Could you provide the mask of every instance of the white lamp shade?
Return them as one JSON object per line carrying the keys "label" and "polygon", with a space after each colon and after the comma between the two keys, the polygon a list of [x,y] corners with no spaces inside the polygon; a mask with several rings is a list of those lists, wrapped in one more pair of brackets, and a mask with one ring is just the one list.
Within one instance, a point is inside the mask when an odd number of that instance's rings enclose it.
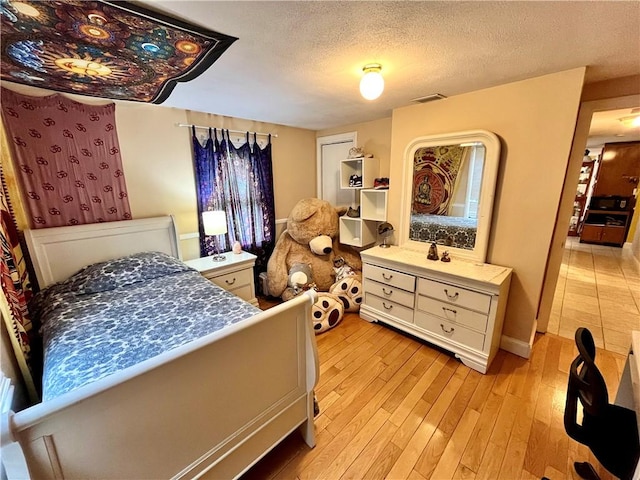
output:
{"label": "white lamp shade", "polygon": [[212,235],[219,235],[227,233],[227,226],[226,215],[224,211],[206,211],[202,213],[202,217],[205,235],[211,236]]}
{"label": "white lamp shade", "polygon": [[380,67],[368,69],[365,66],[365,73],[360,82],[360,91],[363,97],[368,100],[373,100],[379,97],[382,93],[384,89],[384,79],[381,74]]}

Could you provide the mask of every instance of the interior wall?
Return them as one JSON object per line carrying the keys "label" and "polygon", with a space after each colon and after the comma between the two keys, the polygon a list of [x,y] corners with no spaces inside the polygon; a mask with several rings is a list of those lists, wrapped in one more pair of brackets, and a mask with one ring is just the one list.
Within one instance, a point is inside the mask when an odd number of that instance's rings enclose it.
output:
{"label": "interior wall", "polygon": [[391,146],[392,118],[388,117],[382,119],[321,130],[316,132],[316,136],[320,137],[338,134],[348,132],[357,132],[358,146],[363,148],[365,152],[371,154],[380,161],[379,177],[389,177],[390,154]]}
{"label": "interior wall", "polygon": [[[278,125],[134,102],[116,102],[116,122],[131,209],[134,219],[170,214],[175,215],[179,234],[183,237],[180,243],[184,260],[199,257],[196,197],[192,154],[191,129],[177,126],[178,123],[256,131],[277,134],[278,138],[272,138],[272,147],[276,218],[286,218],[298,199],[316,195],[315,160],[315,131]],[[41,96],[56,93],[52,91],[3,82],[2,85],[27,95]],[[68,96],[84,103],[106,103],[110,100],[73,95]],[[206,134],[207,130],[199,130],[198,134]]]}
{"label": "interior wall", "polygon": [[461,95],[434,102],[400,108],[393,111],[390,164],[389,222],[400,222],[401,201],[406,192],[402,192],[399,183],[402,176],[405,148],[415,137],[478,129],[489,130],[498,135],[501,141],[501,158],[487,259],[488,263],[508,266],[514,268],[503,334],[518,341],[530,343],[536,326],[536,315],[542,289],[546,265],[569,157],[583,83],[585,67],[570,70]]}

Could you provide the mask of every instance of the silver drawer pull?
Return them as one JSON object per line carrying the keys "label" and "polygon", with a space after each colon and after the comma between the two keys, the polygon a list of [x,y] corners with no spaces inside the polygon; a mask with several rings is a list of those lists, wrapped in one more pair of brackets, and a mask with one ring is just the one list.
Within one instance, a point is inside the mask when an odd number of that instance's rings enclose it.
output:
{"label": "silver drawer pull", "polygon": [[446,329],[443,324],[440,324],[442,331],[447,334],[452,334],[454,332],[455,328],[453,327],[449,330]]}
{"label": "silver drawer pull", "polygon": [[236,280],[236,279],[234,276],[233,280],[229,281],[230,280],[225,280],[225,283],[230,286],[234,284],[235,284]]}
{"label": "silver drawer pull", "polygon": [[447,310],[448,312],[452,312],[455,315],[457,315],[457,311],[456,310],[445,307],[442,307],[442,308],[446,315]]}
{"label": "silver drawer pull", "polygon": [[454,295],[450,295],[447,289],[444,289],[444,292],[448,299],[452,300],[456,300],[458,298],[459,294],[457,291]]}
{"label": "silver drawer pull", "polygon": [[383,307],[387,310],[391,310],[393,307],[393,305],[387,305],[386,302],[383,302]]}
{"label": "silver drawer pull", "polygon": [[382,273],[382,275],[383,279],[387,280],[387,281],[392,279],[393,277],[393,275],[391,274],[387,277],[388,276],[384,273]]}
{"label": "silver drawer pull", "polygon": [[382,290],[384,295],[387,296],[391,296],[393,292],[392,290],[387,291],[387,289],[383,287]]}

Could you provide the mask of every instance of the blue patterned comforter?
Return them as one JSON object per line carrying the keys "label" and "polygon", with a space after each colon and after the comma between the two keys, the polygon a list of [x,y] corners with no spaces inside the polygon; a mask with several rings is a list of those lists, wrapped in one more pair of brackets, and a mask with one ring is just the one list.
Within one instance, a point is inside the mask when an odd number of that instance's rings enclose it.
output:
{"label": "blue patterned comforter", "polygon": [[47,288],[35,296],[32,306],[34,313],[41,320],[44,352],[43,385],[43,401],[49,400],[77,388],[252,316],[261,311],[205,279],[196,271],[170,256],[156,252],[148,252],[94,265],[85,268],[65,281]]}

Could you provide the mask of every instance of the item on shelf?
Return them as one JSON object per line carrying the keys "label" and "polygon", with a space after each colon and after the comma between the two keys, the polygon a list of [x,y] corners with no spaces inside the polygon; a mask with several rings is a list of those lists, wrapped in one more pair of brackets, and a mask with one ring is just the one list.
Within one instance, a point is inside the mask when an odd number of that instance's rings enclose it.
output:
{"label": "item on shelf", "polygon": [[382,222],[384,223],[379,224],[377,230],[379,235],[382,237],[383,241],[379,246],[383,248],[389,248],[390,245],[386,243],[387,239],[393,232],[394,228],[391,224],[387,222]]}
{"label": "item on shelf", "polygon": [[606,216],[605,219],[605,225],[608,226],[623,226],[625,225],[625,221],[621,219],[612,217],[610,216]]}
{"label": "item on shelf", "polygon": [[450,255],[449,257],[449,252],[445,250],[442,254],[441,261],[444,262],[450,262],[451,260]]}
{"label": "item on shelf", "polygon": [[239,254],[242,253],[242,247],[239,241],[235,241],[232,248],[232,252],[235,254]]}
{"label": "item on shelf", "polygon": [[435,242],[432,242],[429,248],[428,254],[427,255],[427,259],[436,261],[439,260],[438,252],[437,250],[437,246]]}
{"label": "item on shelf", "polygon": [[360,216],[360,206],[359,206],[356,208],[349,207],[346,213],[346,216],[353,218],[359,218]]}
{"label": "item on shelf", "polygon": [[349,159],[360,158],[364,157],[365,155],[363,148],[359,147],[351,147],[349,151],[348,157]]}
{"label": "item on shelf", "polygon": [[388,189],[389,187],[389,178],[385,177],[381,177],[383,178],[376,178],[374,181],[374,189]]}
{"label": "item on shelf", "polygon": [[354,174],[349,177],[349,187],[361,187],[362,185],[362,177],[363,176]]}

